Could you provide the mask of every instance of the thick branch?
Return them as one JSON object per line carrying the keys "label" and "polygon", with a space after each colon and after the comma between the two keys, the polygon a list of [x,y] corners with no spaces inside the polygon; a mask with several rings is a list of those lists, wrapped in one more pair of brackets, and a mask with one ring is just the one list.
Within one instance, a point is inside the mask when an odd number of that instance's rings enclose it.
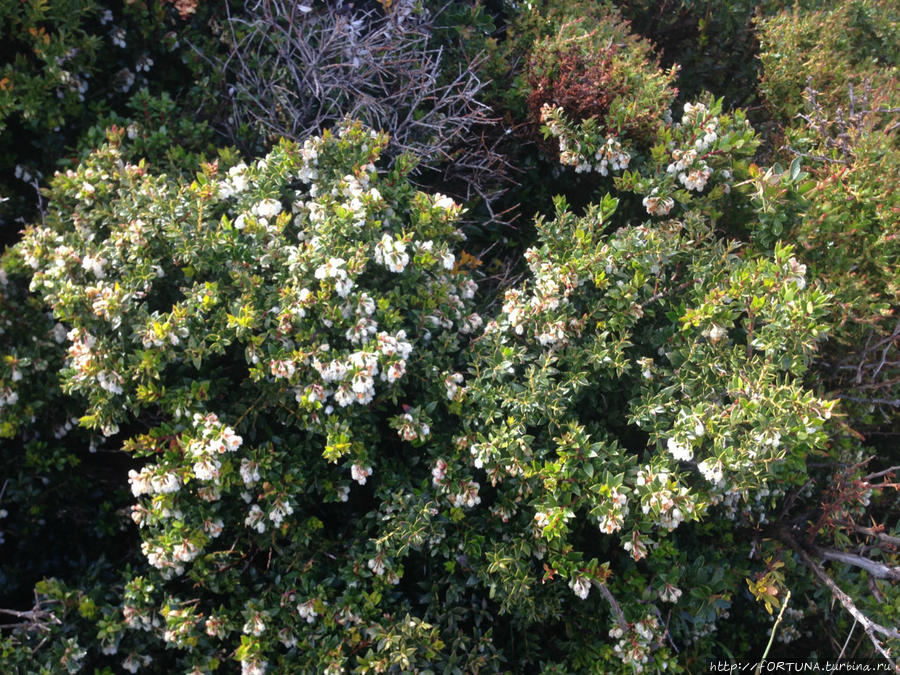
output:
{"label": "thick branch", "polygon": [[900,466],[893,466],[889,468],[881,471],[866,475],[863,479],[865,482],[870,482],[875,479],[885,476],[885,475],[900,472]]}
{"label": "thick branch", "polygon": [[601,593],[610,605],[618,623],[619,627],[623,630],[627,630],[627,622],[620,606],[606,585],[607,584],[600,584],[599,587]]}
{"label": "thick branch", "polygon": [[865,527],[857,525],[849,525],[855,531],[870,537],[874,537],[888,544],[895,546],[900,546],[900,537],[889,535],[877,528],[873,527]]}
{"label": "thick branch", "polygon": [[829,577],[825,571],[796,541],[788,532],[782,530],[781,537],[799,556],[805,565],[812,571],[819,581],[829,588],[833,595],[864,629],[874,647],[891,665],[896,673],[900,671],[896,663],[891,657],[890,650],[883,645],[875,633],[894,639],[900,640],[900,633],[895,629],[885,627],[872,621],[858,608],[850,597]]}
{"label": "thick branch", "polygon": [[816,551],[823,559],[837,561],[866,570],[871,576],[882,579],[900,580],[900,569],[879,563],[858,555],[832,550],[819,548]]}

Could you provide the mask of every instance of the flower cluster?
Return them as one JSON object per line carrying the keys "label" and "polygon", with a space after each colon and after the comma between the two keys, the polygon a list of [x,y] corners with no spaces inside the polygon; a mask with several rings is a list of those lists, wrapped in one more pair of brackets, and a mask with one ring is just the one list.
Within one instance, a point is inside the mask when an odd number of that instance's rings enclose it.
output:
{"label": "flower cluster", "polygon": [[610,637],[617,640],[613,650],[623,663],[628,665],[637,673],[644,672],[652,651],[658,646],[661,632],[659,622],[655,615],[647,615],[642,620],[624,625],[617,625],[609,631]]}
{"label": "flower cluster", "polygon": [[642,202],[647,214],[654,216],[667,216],[676,203],[687,205],[704,192],[704,203],[709,204],[728,195],[735,184],[735,172],[746,172],[745,159],[751,157],[758,142],[752,129],[741,111],[730,114],[722,114],[722,102],[714,99],[685,103],[681,120],[661,127],[649,161],[638,167],[636,172],[627,172],[617,179],[617,188],[643,195]]}
{"label": "flower cluster", "polygon": [[546,103],[540,108],[540,118],[545,134],[549,137],[559,138],[559,160],[562,165],[574,167],[577,173],[594,171],[604,176],[627,169],[632,156],[623,147],[617,137],[601,135],[593,118],[582,121],[580,126],[573,125],[566,117],[563,108]]}

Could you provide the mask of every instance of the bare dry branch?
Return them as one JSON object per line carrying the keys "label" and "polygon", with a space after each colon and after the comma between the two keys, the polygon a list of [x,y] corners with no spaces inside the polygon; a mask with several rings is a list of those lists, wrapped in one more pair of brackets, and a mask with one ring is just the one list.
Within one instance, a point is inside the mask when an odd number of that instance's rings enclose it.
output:
{"label": "bare dry branch", "polygon": [[478,196],[490,202],[503,191],[510,168],[501,153],[477,131],[492,127],[497,122],[478,97],[485,84],[478,77],[479,59],[461,66],[456,74],[450,73],[443,50],[432,43],[434,17],[408,0],[394,1],[389,10],[356,8],[351,4],[331,4],[305,11],[289,0],[259,0],[238,17],[229,16],[227,29],[232,51],[220,66],[231,84],[232,134],[247,124],[268,140],[283,137],[300,140],[352,117],[389,134],[388,157],[408,153],[418,158],[417,173],[439,172],[445,182],[462,185],[464,194],[453,195],[468,200]]}
{"label": "bare dry branch", "polygon": [[890,663],[895,672],[900,672],[896,662],[892,659],[890,649],[886,647],[878,636],[883,636],[891,639],[900,640],[900,633],[896,629],[883,626],[873,621],[859,609],[847,593],[843,591],[825,571],[797,542],[787,531],[781,532],[781,537],[796,552],[803,562],[813,573],[818,580],[826,586],[840,603],[863,628],[876,650]]}
{"label": "bare dry branch", "polygon": [[887,579],[900,580],[900,569],[883,564],[858,555],[829,549],[820,549],[816,551],[823,559],[840,562],[866,570],[872,576],[878,578]]}
{"label": "bare dry branch", "polygon": [[866,527],[848,523],[841,523],[842,526],[847,527],[859,533],[870,537],[874,537],[887,544],[894,546],[900,546],[900,537],[889,535],[883,532],[883,525],[879,525],[876,527]]}

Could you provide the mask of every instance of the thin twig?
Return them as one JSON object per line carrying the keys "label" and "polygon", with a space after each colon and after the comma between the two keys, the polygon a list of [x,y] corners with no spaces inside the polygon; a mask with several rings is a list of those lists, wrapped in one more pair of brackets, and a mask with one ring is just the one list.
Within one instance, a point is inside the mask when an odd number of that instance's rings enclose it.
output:
{"label": "thin twig", "polygon": [[852,636],[858,622],[855,618],[850,631],[837,658],[838,662],[842,659],[848,644]]}
{"label": "thin twig", "polygon": [[775,636],[777,629],[783,618],[783,615],[791,597],[791,591],[788,590],[777,618],[773,626],[767,646],[755,670],[755,675],[760,675],[762,671],[763,666],[774,641]]}

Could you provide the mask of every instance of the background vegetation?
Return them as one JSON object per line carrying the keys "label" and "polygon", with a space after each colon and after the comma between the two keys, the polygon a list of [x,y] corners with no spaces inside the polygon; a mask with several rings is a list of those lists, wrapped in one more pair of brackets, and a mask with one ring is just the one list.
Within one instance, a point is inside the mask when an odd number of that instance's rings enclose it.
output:
{"label": "background vegetation", "polygon": [[591,2],[387,0],[372,2],[0,0],[0,226],[5,247],[0,265],[0,671],[13,673],[222,672],[696,672],[710,659],[866,657],[896,665],[900,639],[897,413],[900,408],[898,58],[897,0]]}

